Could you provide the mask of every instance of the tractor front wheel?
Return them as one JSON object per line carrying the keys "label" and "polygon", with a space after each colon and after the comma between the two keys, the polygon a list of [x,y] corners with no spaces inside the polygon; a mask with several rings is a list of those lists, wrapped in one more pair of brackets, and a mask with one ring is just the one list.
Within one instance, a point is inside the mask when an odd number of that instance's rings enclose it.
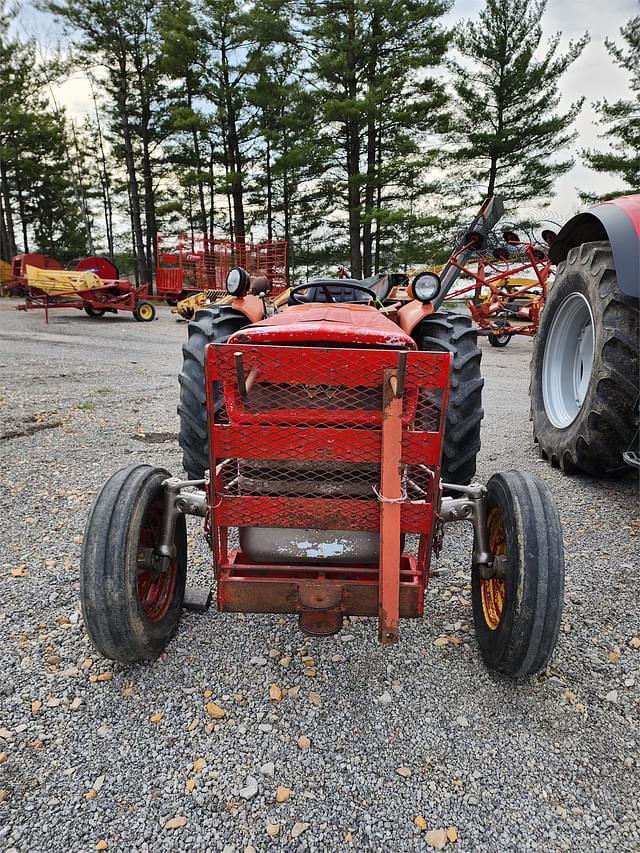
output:
{"label": "tractor front wheel", "polygon": [[482,656],[488,668],[513,677],[533,675],[546,667],[557,641],[563,604],[564,576],[564,553],[560,520],[548,486],[536,477],[515,471],[492,475],[487,485],[487,523],[489,548],[495,557],[493,577],[483,578],[478,567],[472,567],[472,598],[475,632]]}
{"label": "tractor front wheel", "polygon": [[480,448],[480,429],[483,416],[482,399],[483,380],[480,367],[481,352],[477,345],[477,334],[469,317],[451,313],[437,312],[425,319],[418,327],[414,335],[420,351],[450,352],[453,356],[450,388],[443,448],[441,477],[444,482],[461,485],[467,485],[472,482],[476,472],[476,458]]}
{"label": "tractor front wheel", "polygon": [[159,540],[164,510],[164,490],[161,483],[171,476],[166,470],[145,465],[136,465],[118,471],[105,484],[93,503],[85,529],[80,566],[80,596],[85,627],[94,646],[105,657],[125,663],[157,658],[163,650],[177,626],[181,615],[186,576],[187,543],[185,519],[181,514],[177,520],[174,539],[176,554],[165,571],[153,571],[142,558],[143,550],[148,554]]}

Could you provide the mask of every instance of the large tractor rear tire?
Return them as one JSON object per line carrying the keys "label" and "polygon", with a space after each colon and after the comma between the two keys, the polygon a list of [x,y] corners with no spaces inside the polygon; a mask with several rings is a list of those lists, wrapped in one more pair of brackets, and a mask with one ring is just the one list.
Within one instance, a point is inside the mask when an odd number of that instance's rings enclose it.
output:
{"label": "large tractor rear tire", "polygon": [[531,366],[530,392],[534,439],[538,444],[541,457],[567,473],[580,469],[596,476],[612,475],[626,469],[622,456],[631,443],[638,428],[639,321],[638,300],[622,293],[618,286],[612,251],[609,241],[589,242],[570,250],[566,260],[559,265],[555,281],[550,290],[542,313]]}
{"label": "large tractor rear tire", "polygon": [[189,478],[202,480],[205,471],[209,466],[208,422],[206,404],[204,368],[204,355],[206,345],[210,343],[225,343],[232,334],[247,325],[248,319],[242,314],[225,306],[199,310],[188,326],[188,340],[183,346],[183,366],[178,378],[180,385],[180,401],[178,405],[180,420],[179,443],[183,451],[183,466]]}
{"label": "large tractor rear tire", "polygon": [[480,367],[481,352],[477,345],[477,334],[469,317],[443,312],[433,314],[421,323],[415,333],[416,342],[421,351],[450,352],[453,356],[451,383],[444,441],[441,476],[444,482],[462,485],[471,484],[476,472],[476,458],[480,448],[480,429],[483,416],[482,399],[483,380]]}

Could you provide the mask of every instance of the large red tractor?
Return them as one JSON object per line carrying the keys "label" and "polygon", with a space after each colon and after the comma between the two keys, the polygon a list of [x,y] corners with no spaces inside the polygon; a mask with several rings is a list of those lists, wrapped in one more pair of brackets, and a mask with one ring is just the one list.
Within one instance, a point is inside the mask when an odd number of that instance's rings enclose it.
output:
{"label": "large red tractor", "polygon": [[181,442],[187,479],[176,479],[164,470],[141,464],[116,472],[96,498],[86,527],[81,564],[81,596],[86,629],[98,651],[124,663],[158,656],[178,624],[183,604],[187,566],[186,514],[204,518],[204,533],[212,550],[219,611],[297,614],[304,634],[322,636],[338,632],[346,615],[377,616],[379,640],[385,644],[398,642],[399,619],[423,616],[425,588],[431,576],[431,554],[439,550],[445,525],[464,521],[473,525],[472,594],[476,637],[487,667],[518,678],[544,669],[556,644],[563,600],[563,548],[559,518],[546,484],[517,470],[493,475],[485,486],[473,482],[481,416],[480,354],[470,319],[433,310],[441,283],[435,273],[423,273],[412,283],[411,300],[402,305],[390,299],[392,283],[383,277],[369,283],[347,279],[319,279],[272,298],[251,293],[249,275],[236,267],[227,276],[228,302],[199,311],[189,328],[180,381]]}
{"label": "large red tractor", "polygon": [[534,434],[542,458],[570,473],[579,469],[595,475],[611,475],[627,469],[625,463],[638,466],[639,360],[640,234],[640,194],[618,198],[596,206],[570,220],[560,231],[550,250],[550,259],[558,265],[554,283],[548,293],[534,347],[531,369],[531,412]]}

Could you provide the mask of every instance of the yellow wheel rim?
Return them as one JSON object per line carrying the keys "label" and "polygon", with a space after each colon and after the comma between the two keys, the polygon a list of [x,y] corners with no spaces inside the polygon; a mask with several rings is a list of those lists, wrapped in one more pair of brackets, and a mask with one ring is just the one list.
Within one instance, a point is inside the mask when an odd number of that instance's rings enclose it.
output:
{"label": "yellow wheel rim", "polygon": [[147,321],[151,319],[153,315],[153,311],[152,306],[148,305],[142,305],[139,309],[139,315],[142,320]]}
{"label": "yellow wheel rim", "polygon": [[[496,630],[500,622],[505,598],[505,586],[504,581],[494,577],[487,579],[480,579],[480,593],[485,621],[490,630]],[[489,512],[487,523],[490,549],[495,556],[506,555],[506,538],[503,518],[498,508],[494,507]]]}

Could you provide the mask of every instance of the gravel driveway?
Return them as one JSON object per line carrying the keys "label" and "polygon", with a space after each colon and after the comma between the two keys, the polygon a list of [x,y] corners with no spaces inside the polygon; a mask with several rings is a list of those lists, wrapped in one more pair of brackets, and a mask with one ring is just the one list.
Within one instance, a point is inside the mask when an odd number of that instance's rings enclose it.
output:
{"label": "gravel driveway", "polygon": [[[424,622],[402,622],[400,645],[386,649],[377,644],[375,619],[355,620],[334,638],[304,641],[294,617],[186,614],[166,654],[154,664],[123,668],[96,656],[85,635],[78,609],[78,563],[84,522],[93,496],[116,468],[143,460],[180,473],[176,408],[180,346],[187,329],[161,307],[158,322],[138,324],[128,315],[94,320],[72,311],[54,313],[47,327],[40,313],[16,314],[13,300],[0,300],[0,384],[2,472],[0,654],[0,849],[18,851],[189,851],[342,850],[420,851],[444,847],[449,851],[640,850],[640,589],[637,481],[611,482],[565,476],[538,461],[529,432],[527,387],[531,340],[517,339],[502,351],[482,342],[486,413],[479,476],[485,480],[495,469],[522,468],[548,481],[562,517],[567,555],[566,607],[558,649],[546,674],[518,685],[486,672],[472,633],[469,582],[470,535],[449,526],[439,571],[428,590]],[[190,573],[195,581],[208,579],[211,559],[194,522],[190,527]],[[219,721],[206,712],[208,702],[225,709]],[[463,641],[434,646],[442,635]]]}

